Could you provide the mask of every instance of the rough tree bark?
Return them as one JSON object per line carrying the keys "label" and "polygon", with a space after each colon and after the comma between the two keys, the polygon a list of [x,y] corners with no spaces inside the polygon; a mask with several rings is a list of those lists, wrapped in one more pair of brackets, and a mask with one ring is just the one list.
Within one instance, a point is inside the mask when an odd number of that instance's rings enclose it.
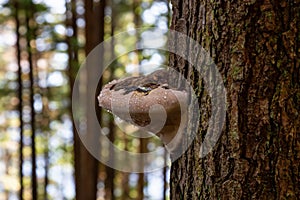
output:
{"label": "rough tree bark", "polygon": [[[211,153],[202,159],[194,152],[199,152],[201,141],[207,128],[207,116],[202,116],[198,133],[192,144],[185,154],[172,165],[171,176],[171,199],[297,199],[300,195],[300,97],[300,48],[300,2],[296,0],[287,1],[283,0],[276,1],[268,0],[222,1],[172,0],[173,8],[173,15],[171,28],[184,33],[196,40],[211,54],[222,76],[227,92],[227,106],[226,121],[221,137]],[[186,62],[182,62],[181,58],[171,54],[170,59],[170,66],[179,70],[191,80],[199,97],[200,110],[209,112],[208,95],[204,92],[203,81],[197,77]]]}

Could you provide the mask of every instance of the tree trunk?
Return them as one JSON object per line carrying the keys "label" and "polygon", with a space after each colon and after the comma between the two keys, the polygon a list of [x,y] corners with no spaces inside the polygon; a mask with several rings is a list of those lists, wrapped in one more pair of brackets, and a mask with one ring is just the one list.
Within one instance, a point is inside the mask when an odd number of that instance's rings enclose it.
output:
{"label": "tree trunk", "polygon": [[[77,39],[78,35],[78,31],[76,21],[77,21],[76,4],[76,0],[71,0],[71,2],[66,1],[65,5],[66,5],[67,10],[66,21],[66,27],[71,28],[72,28],[73,34],[68,35],[67,39],[68,49],[68,54],[69,58],[68,63],[68,73],[69,83],[70,89],[69,98],[72,99],[72,94],[75,89],[77,88],[73,88],[77,71],[79,64],[79,58],[78,43]],[[76,198],[79,199],[79,188],[81,180],[79,175],[80,171],[80,161],[79,157],[80,153],[80,139],[75,126],[75,120],[73,117],[72,109],[72,105],[70,103],[69,112],[71,113],[72,119],[72,126],[74,142],[73,148],[74,156],[74,170],[75,184],[75,188]]]}
{"label": "tree trunk", "polygon": [[[201,116],[198,134],[186,153],[173,163],[171,171],[171,199],[297,199],[300,195],[300,118],[299,113],[300,107],[300,69],[299,65],[300,15],[300,1],[275,1],[266,0],[238,1],[195,1],[173,0],[173,15],[171,28],[184,33],[200,43],[202,47],[208,51],[215,62],[222,76],[227,91],[227,102],[226,123],[223,128],[222,134],[212,152],[203,158],[199,158],[200,147],[206,128],[208,116]],[[197,80],[196,76],[186,62],[182,62],[179,57],[171,54],[170,59],[171,66],[186,75],[191,81],[201,103],[200,110],[211,110],[208,102],[209,96],[204,92],[203,81]]]}
{"label": "tree trunk", "polygon": [[23,167],[24,157],[23,153],[24,145],[24,130],[23,111],[23,86],[22,75],[21,54],[21,46],[20,42],[21,38],[21,34],[19,33],[19,29],[21,25],[19,17],[19,10],[20,6],[18,1],[15,1],[14,4],[15,8],[14,15],[16,26],[15,35],[16,33],[16,53],[18,68],[18,93],[19,105],[18,103],[19,119],[20,123],[19,127],[20,131],[19,152],[19,175],[20,179],[19,180],[20,188],[19,195],[19,199],[23,199],[24,190],[24,186],[23,179],[24,181]]}
{"label": "tree trunk", "polygon": [[28,56],[28,62],[30,70],[29,74],[30,84],[30,102],[31,118],[30,122],[31,130],[31,180],[32,198],[33,200],[37,200],[38,196],[37,171],[36,173],[36,169],[37,167],[36,162],[36,128],[35,117],[36,115],[34,107],[35,84],[35,75],[34,71],[36,66],[36,61],[34,55],[34,48],[32,44],[32,42],[36,37],[35,35],[35,31],[33,25],[35,26],[33,19],[34,14],[32,11],[34,10],[32,1],[30,0],[25,5],[25,17],[26,31],[27,29],[26,36],[26,40]]}
{"label": "tree trunk", "polygon": [[[76,189],[76,199],[79,200],[86,200],[84,199],[96,200],[97,198],[98,169],[98,160],[92,156],[83,144],[78,135],[75,135],[74,141],[75,163]],[[104,14],[105,2],[101,1],[97,3],[92,0],[85,0],[85,24],[86,22],[85,30],[86,42],[85,46],[85,50],[86,56],[99,44],[103,41],[104,35]],[[86,90],[87,96],[94,96],[96,102],[96,94],[99,94],[100,91],[95,91],[97,92]],[[88,133],[92,133],[96,128],[93,131],[90,124],[86,126],[89,127],[87,131]],[[86,117],[88,124],[92,120],[89,120],[91,116],[88,114]],[[93,76],[92,72],[87,72],[87,78]],[[98,106],[95,105],[95,109],[99,109]],[[92,113],[90,110],[86,113]],[[90,106],[88,109],[92,109]]]}

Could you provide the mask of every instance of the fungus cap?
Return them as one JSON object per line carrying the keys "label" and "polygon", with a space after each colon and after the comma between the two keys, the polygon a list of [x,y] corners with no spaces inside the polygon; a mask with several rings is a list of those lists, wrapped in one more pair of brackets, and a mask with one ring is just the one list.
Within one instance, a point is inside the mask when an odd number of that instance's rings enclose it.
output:
{"label": "fungus cap", "polygon": [[[185,116],[187,111],[187,92],[183,90],[170,89],[169,85],[165,79],[154,79],[149,77],[154,76],[151,74],[147,76],[131,77],[112,81],[104,86],[99,96],[98,95],[99,106],[109,111],[121,119],[139,127],[144,130],[149,131],[159,136],[162,141],[165,145],[169,144],[176,135],[178,131],[182,132],[179,127],[182,122],[182,116]],[[146,81],[150,79],[150,82]]]}

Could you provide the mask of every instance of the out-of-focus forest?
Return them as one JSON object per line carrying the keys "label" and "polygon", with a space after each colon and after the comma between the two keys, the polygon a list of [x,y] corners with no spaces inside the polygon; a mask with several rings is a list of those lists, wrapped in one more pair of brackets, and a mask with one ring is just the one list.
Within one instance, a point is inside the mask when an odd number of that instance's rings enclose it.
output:
{"label": "out-of-focus forest", "polygon": [[[105,0],[67,0],[63,1],[51,0],[0,0],[0,199],[14,200],[19,199],[75,199],[83,186],[92,180],[78,175],[79,171],[87,171],[81,161],[76,160],[78,149],[83,147],[76,141],[76,132],[73,125],[71,104],[72,100],[72,86],[77,72],[90,50],[103,40],[107,39],[120,32],[132,30],[138,27],[157,27],[161,29],[168,29],[171,13],[171,4],[166,0]],[[95,177],[96,182],[94,192],[97,199],[168,199],[168,186],[169,167],[148,174],[125,173],[112,169],[96,161],[96,170],[86,172]],[[148,73],[167,62],[167,56],[164,52],[144,50],[132,52],[117,59],[103,75],[102,85],[115,78],[122,77],[127,74]],[[102,131],[106,131],[112,141],[123,148],[144,152],[153,149],[156,144],[148,141],[125,137],[120,129],[116,127],[113,117],[105,112],[101,112]],[[124,47],[116,46],[113,51],[119,51]],[[137,41],[127,40],[129,44]],[[139,68],[144,65],[149,67]],[[79,154],[83,157],[87,154]]]}

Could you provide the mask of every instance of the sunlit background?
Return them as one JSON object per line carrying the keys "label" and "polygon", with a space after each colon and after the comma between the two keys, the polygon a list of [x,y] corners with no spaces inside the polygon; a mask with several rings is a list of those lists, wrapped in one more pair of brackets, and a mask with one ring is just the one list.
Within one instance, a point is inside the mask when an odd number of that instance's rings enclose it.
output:
{"label": "sunlit background", "polygon": [[[77,70],[85,58],[85,34],[86,30],[85,5],[83,0],[68,0],[64,1],[52,0],[0,0],[0,163],[0,199],[32,199],[32,182],[36,175],[38,199],[75,199],[74,158],[74,135],[71,111],[71,86]],[[138,0],[112,0],[106,2],[104,19],[95,19],[95,21],[104,20],[104,39],[110,38],[114,34],[124,31],[132,30],[136,27],[157,27],[161,29],[167,29],[169,25],[171,6],[168,1]],[[142,175],[115,171],[113,179],[113,199],[138,199],[139,193],[143,191],[143,199],[168,199],[168,185],[169,171],[168,167],[159,171]],[[104,74],[103,83],[130,74],[147,74],[166,64],[168,59],[164,52],[153,50],[145,50],[137,52],[132,52],[119,58],[112,65]],[[116,123],[110,114],[102,112],[103,131],[114,136],[115,143],[126,148],[139,148],[139,142],[133,139],[124,138],[120,128],[112,128]],[[106,179],[111,177],[107,173],[106,168],[99,163],[97,194],[98,199],[105,199]],[[114,51],[122,51],[125,47],[116,44]],[[153,145],[150,140],[146,146],[148,150],[153,149]],[[143,35],[137,35],[137,37],[147,37],[148,32]],[[139,182],[139,176],[143,176],[143,183]],[[132,131],[137,131],[133,128],[127,127]],[[132,44],[137,41],[127,41]],[[74,4],[76,9],[71,9]],[[76,55],[74,60],[74,51]]]}

